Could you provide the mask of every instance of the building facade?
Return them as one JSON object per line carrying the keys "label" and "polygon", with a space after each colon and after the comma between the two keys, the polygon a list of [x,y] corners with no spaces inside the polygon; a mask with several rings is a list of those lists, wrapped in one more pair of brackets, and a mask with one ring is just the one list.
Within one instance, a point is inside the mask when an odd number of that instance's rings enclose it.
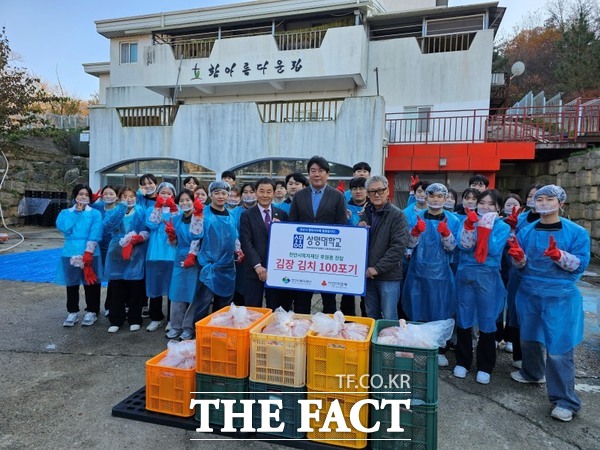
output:
{"label": "building facade", "polygon": [[449,8],[446,0],[264,0],[223,6],[97,21],[96,30],[110,41],[110,62],[83,64],[86,72],[99,78],[100,104],[90,112],[90,182],[93,187],[107,183],[135,185],[137,176],[148,171],[176,183],[189,174],[209,181],[225,170],[235,170],[241,178],[251,180],[263,176],[281,177],[294,170],[305,171],[305,161],[315,154],[325,156],[332,164],[331,180],[349,177],[354,162],[369,161],[375,174],[385,173],[398,194],[408,188],[409,173],[424,173],[458,186],[473,172],[495,173],[491,160],[532,158],[532,148],[502,149],[480,137],[488,125],[484,119],[451,125],[449,110],[489,111],[492,80],[491,69],[494,37],[505,10],[495,2]]}

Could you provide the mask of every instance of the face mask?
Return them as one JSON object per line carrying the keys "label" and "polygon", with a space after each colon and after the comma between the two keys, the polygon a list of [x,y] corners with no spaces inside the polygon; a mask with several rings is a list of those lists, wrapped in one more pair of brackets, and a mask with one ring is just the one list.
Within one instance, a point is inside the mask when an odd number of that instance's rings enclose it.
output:
{"label": "face mask", "polygon": [[536,207],[536,212],[543,216],[545,216],[553,213],[558,210],[558,207],[554,208],[546,209],[537,209]]}
{"label": "face mask", "polygon": [[232,207],[237,206],[239,205],[239,201],[232,200],[228,200],[226,201],[227,205],[232,206]]}
{"label": "face mask", "polygon": [[531,209],[535,208],[536,205],[534,200],[529,200],[531,201],[527,201],[526,206],[529,208],[533,208]]}
{"label": "face mask", "polygon": [[468,207],[470,210],[474,210],[477,206],[476,202],[465,202],[464,200],[463,205],[464,207]]}
{"label": "face mask", "polygon": [[108,205],[115,203],[116,199],[117,198],[108,199],[104,199],[103,197],[103,202]]}
{"label": "face mask", "polygon": [[504,211],[504,213],[508,216],[512,214],[512,207],[510,208],[506,208]]}
{"label": "face mask", "polygon": [[150,190],[146,190],[146,194],[144,195],[153,195],[156,191],[156,189],[152,189]]}
{"label": "face mask", "polygon": [[76,204],[77,203],[84,205],[88,205],[90,203],[89,200],[76,200]]}
{"label": "face mask", "polygon": [[187,212],[193,209],[193,205],[191,205],[183,206],[179,205],[180,209],[184,212]]}
{"label": "face mask", "polygon": [[126,205],[127,203],[127,206],[131,207],[136,205],[136,200],[135,198],[133,199],[127,200]]}
{"label": "face mask", "polygon": [[490,212],[497,212],[488,207],[479,207],[478,205],[477,210],[477,214],[479,215],[483,215]]}
{"label": "face mask", "polygon": [[455,206],[455,202],[452,202],[446,201],[443,206],[445,209],[449,210],[453,210]]}
{"label": "face mask", "polygon": [[440,203],[433,203],[428,201],[427,204],[428,207],[435,210],[438,210],[443,208],[444,204]]}
{"label": "face mask", "polygon": [[415,198],[417,202],[422,204],[425,203],[426,199],[426,197],[424,196],[422,197],[418,196],[420,197],[415,196]]}

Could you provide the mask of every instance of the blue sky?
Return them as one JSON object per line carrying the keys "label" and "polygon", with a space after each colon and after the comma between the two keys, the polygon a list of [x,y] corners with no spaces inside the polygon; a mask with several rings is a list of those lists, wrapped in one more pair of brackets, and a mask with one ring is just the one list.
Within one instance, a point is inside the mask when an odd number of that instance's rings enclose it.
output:
{"label": "blue sky", "polygon": [[[96,32],[94,21],[98,20],[226,4],[240,2],[236,0],[171,0],[165,1],[141,0],[0,0],[0,27],[5,27],[12,51],[18,55],[22,66],[38,77],[52,84],[57,84],[59,79],[63,88],[71,95],[86,100],[98,89],[98,80],[94,77],[84,73],[82,63],[108,61],[109,48],[108,40]],[[508,34],[529,12],[543,7],[545,0],[501,0],[500,5],[508,8],[500,30],[501,34]],[[475,0],[449,0],[449,5],[453,6],[480,2]]]}

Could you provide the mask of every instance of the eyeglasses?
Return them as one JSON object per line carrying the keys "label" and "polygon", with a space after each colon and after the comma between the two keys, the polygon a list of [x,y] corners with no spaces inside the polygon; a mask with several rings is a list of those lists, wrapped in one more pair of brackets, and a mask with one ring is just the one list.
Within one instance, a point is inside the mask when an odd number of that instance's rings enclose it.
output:
{"label": "eyeglasses", "polygon": [[368,190],[367,189],[367,194],[371,196],[377,195],[381,196],[386,192],[387,188],[380,188],[382,189]]}

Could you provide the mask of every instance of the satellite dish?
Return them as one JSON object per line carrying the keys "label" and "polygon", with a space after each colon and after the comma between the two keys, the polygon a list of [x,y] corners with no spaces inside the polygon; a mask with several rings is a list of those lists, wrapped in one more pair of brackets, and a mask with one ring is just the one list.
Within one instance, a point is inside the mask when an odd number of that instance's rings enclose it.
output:
{"label": "satellite dish", "polygon": [[512,77],[516,77],[521,75],[524,73],[525,69],[525,64],[521,61],[517,61],[512,65],[511,69]]}

